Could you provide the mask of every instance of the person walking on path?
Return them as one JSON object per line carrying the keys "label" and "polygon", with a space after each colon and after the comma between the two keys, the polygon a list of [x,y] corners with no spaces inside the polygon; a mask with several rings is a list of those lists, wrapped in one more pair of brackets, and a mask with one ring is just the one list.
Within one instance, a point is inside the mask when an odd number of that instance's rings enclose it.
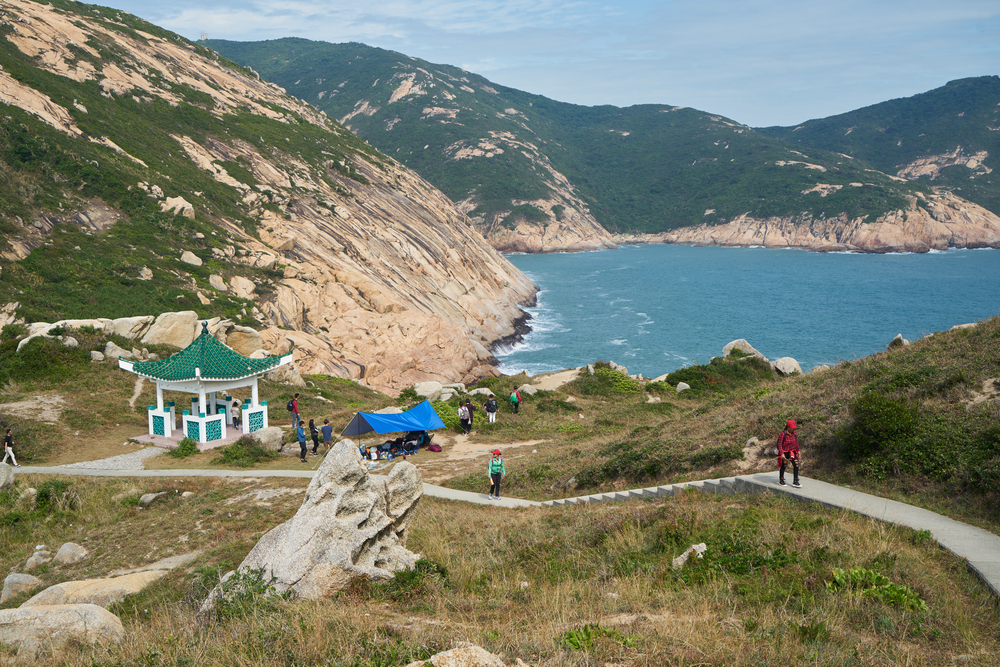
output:
{"label": "person walking on path", "polygon": [[301,395],[297,392],[291,402],[292,406],[292,425],[294,429],[297,426],[301,423],[301,417],[299,411],[298,398]]}
{"label": "person walking on path", "polygon": [[464,435],[468,436],[471,429],[469,419],[469,412],[467,406],[460,403],[458,409],[458,415],[463,433]]}
{"label": "person walking on path", "polygon": [[519,405],[521,400],[521,396],[518,390],[514,389],[511,393],[509,400],[511,404],[513,413],[518,415],[519,409]]}
{"label": "person walking on path", "polygon": [[797,427],[795,420],[788,420],[785,428],[779,435],[777,443],[779,462],[779,485],[786,485],[784,477],[787,463],[791,461],[793,468],[793,481],[792,486],[799,489],[801,486],[799,478],[799,464],[800,452],[799,445],[795,431]]}
{"label": "person walking on path", "polygon": [[300,459],[302,463],[306,462],[307,449],[306,436],[305,430],[302,422],[300,418],[296,428],[296,434],[300,449]]}
{"label": "person walking on path", "polygon": [[474,425],[474,416],[476,408],[471,402],[471,399],[467,399],[465,404],[468,412],[469,418],[469,424],[470,432]]}
{"label": "person walking on path", "polygon": [[500,489],[501,481],[505,476],[505,466],[499,449],[493,451],[493,455],[488,465],[488,477],[491,483],[490,490],[490,499],[500,499]]}
{"label": "person walking on path", "polygon": [[324,446],[327,454],[329,453],[332,443],[333,438],[332,427],[329,423],[329,419],[324,419],[324,424],[320,429],[322,433]]}
{"label": "person walking on path", "polygon": [[8,428],[6,431],[4,438],[4,447],[5,453],[3,459],[0,463],[6,463],[8,458],[9,457],[14,467],[20,467],[14,456],[12,429]]}
{"label": "person walking on path", "polygon": [[240,414],[239,403],[237,402],[232,404],[232,425],[234,429],[240,428]]}
{"label": "person walking on path", "polygon": [[484,403],[483,408],[486,413],[490,424],[495,423],[496,415],[498,408],[494,395],[491,394],[486,402]]}
{"label": "person walking on path", "polygon": [[319,430],[315,423],[314,419],[309,419],[309,431],[314,445],[311,453],[314,456],[318,456],[319,438]]}

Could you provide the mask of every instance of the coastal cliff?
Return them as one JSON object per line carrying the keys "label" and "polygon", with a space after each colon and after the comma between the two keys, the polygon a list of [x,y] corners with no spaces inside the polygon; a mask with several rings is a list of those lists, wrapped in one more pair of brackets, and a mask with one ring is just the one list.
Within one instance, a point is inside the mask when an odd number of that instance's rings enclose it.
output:
{"label": "coastal cliff", "polygon": [[613,237],[618,244],[665,243],[745,247],[798,248],[821,252],[862,252],[869,253],[914,252],[918,253],[951,248],[1000,248],[1000,217],[980,206],[945,192],[912,199],[910,208],[890,212],[869,223],[865,218],[849,219],[843,215],[828,219],[815,219],[810,216],[782,217],[759,219],[744,214],[724,224],[687,227],[658,234],[620,234]]}
{"label": "coastal cliff", "polygon": [[[490,344],[516,334],[522,305],[533,303],[536,286],[485,241],[466,215],[423,178],[366,145],[321,112],[206,49],[122,12],[73,3],[40,4],[29,0],[9,0],[0,10],[6,28],[0,72],[0,102],[16,117],[0,140],[17,157],[32,150],[31,159],[4,166],[10,205],[0,221],[5,322],[30,321],[48,315],[58,318],[80,315],[41,299],[45,289],[26,296],[18,286],[59,280],[76,290],[77,271],[35,261],[38,252],[80,252],[84,262],[105,262],[124,289],[195,306],[201,316],[228,313],[260,331],[266,349],[281,354],[294,347],[298,370],[356,379],[390,394],[422,380],[457,382],[495,374]],[[164,304],[150,302],[140,312],[124,312],[94,287],[87,292],[86,317],[142,315]],[[49,199],[31,196],[44,187]],[[134,244],[136,237],[160,246]]]}

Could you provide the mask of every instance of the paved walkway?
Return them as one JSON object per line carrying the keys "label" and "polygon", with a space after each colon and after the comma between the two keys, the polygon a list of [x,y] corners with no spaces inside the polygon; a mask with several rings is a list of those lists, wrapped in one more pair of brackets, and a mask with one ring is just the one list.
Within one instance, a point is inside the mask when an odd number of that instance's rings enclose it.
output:
{"label": "paved walkway", "polygon": [[[548,501],[541,503],[513,498],[490,500],[486,494],[461,491],[424,483],[424,493],[431,497],[504,507],[548,506],[610,502],[632,499],[671,496],[685,489],[696,489],[706,493],[782,493],[797,499],[819,503],[828,507],[847,510],[882,521],[919,530],[927,530],[941,547],[966,560],[969,568],[1000,598],[1000,536],[923,509],[850,489],[803,477],[801,489],[778,485],[777,472],[771,472],[721,479],[700,481]],[[250,471],[182,469],[170,470],[114,469],[102,467],[84,468],[77,464],[70,466],[14,468],[16,474],[41,474],[136,477],[281,477],[313,478],[315,470],[288,470]],[[89,464],[109,464],[109,459]]]}

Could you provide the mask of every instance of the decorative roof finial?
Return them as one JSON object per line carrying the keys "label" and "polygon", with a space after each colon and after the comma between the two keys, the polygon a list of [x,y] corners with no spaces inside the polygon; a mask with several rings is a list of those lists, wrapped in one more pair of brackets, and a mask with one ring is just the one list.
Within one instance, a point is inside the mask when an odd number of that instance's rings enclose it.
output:
{"label": "decorative roof finial", "polygon": [[202,321],[203,329],[202,333],[204,334],[208,334],[208,322],[206,321]]}

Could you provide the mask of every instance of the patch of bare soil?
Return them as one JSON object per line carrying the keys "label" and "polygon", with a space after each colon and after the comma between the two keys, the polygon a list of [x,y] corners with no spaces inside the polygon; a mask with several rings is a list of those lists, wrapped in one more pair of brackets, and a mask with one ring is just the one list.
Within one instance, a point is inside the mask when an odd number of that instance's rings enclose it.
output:
{"label": "patch of bare soil", "polygon": [[[494,449],[500,449],[506,459],[518,458],[530,453],[533,448],[547,441],[541,440],[533,440],[507,443],[503,444],[475,442],[474,433],[471,437],[455,434],[435,434],[434,443],[442,446],[442,453],[423,451],[406,459],[420,470],[423,481],[433,484],[477,470],[485,470],[485,463]],[[372,473],[387,474],[393,465],[378,460],[371,469]]]}
{"label": "patch of bare soil", "polygon": [[579,374],[579,369],[570,369],[551,374],[532,377],[532,385],[541,390],[554,390],[559,388],[577,378]]}
{"label": "patch of bare soil", "polygon": [[983,381],[981,392],[971,391],[973,398],[967,402],[967,409],[994,398],[1000,393],[1000,378],[990,378]]}
{"label": "patch of bare soil", "polygon": [[63,396],[56,394],[34,396],[34,399],[12,403],[0,404],[0,413],[7,414],[21,418],[49,424],[57,424],[66,405],[66,401]]}

